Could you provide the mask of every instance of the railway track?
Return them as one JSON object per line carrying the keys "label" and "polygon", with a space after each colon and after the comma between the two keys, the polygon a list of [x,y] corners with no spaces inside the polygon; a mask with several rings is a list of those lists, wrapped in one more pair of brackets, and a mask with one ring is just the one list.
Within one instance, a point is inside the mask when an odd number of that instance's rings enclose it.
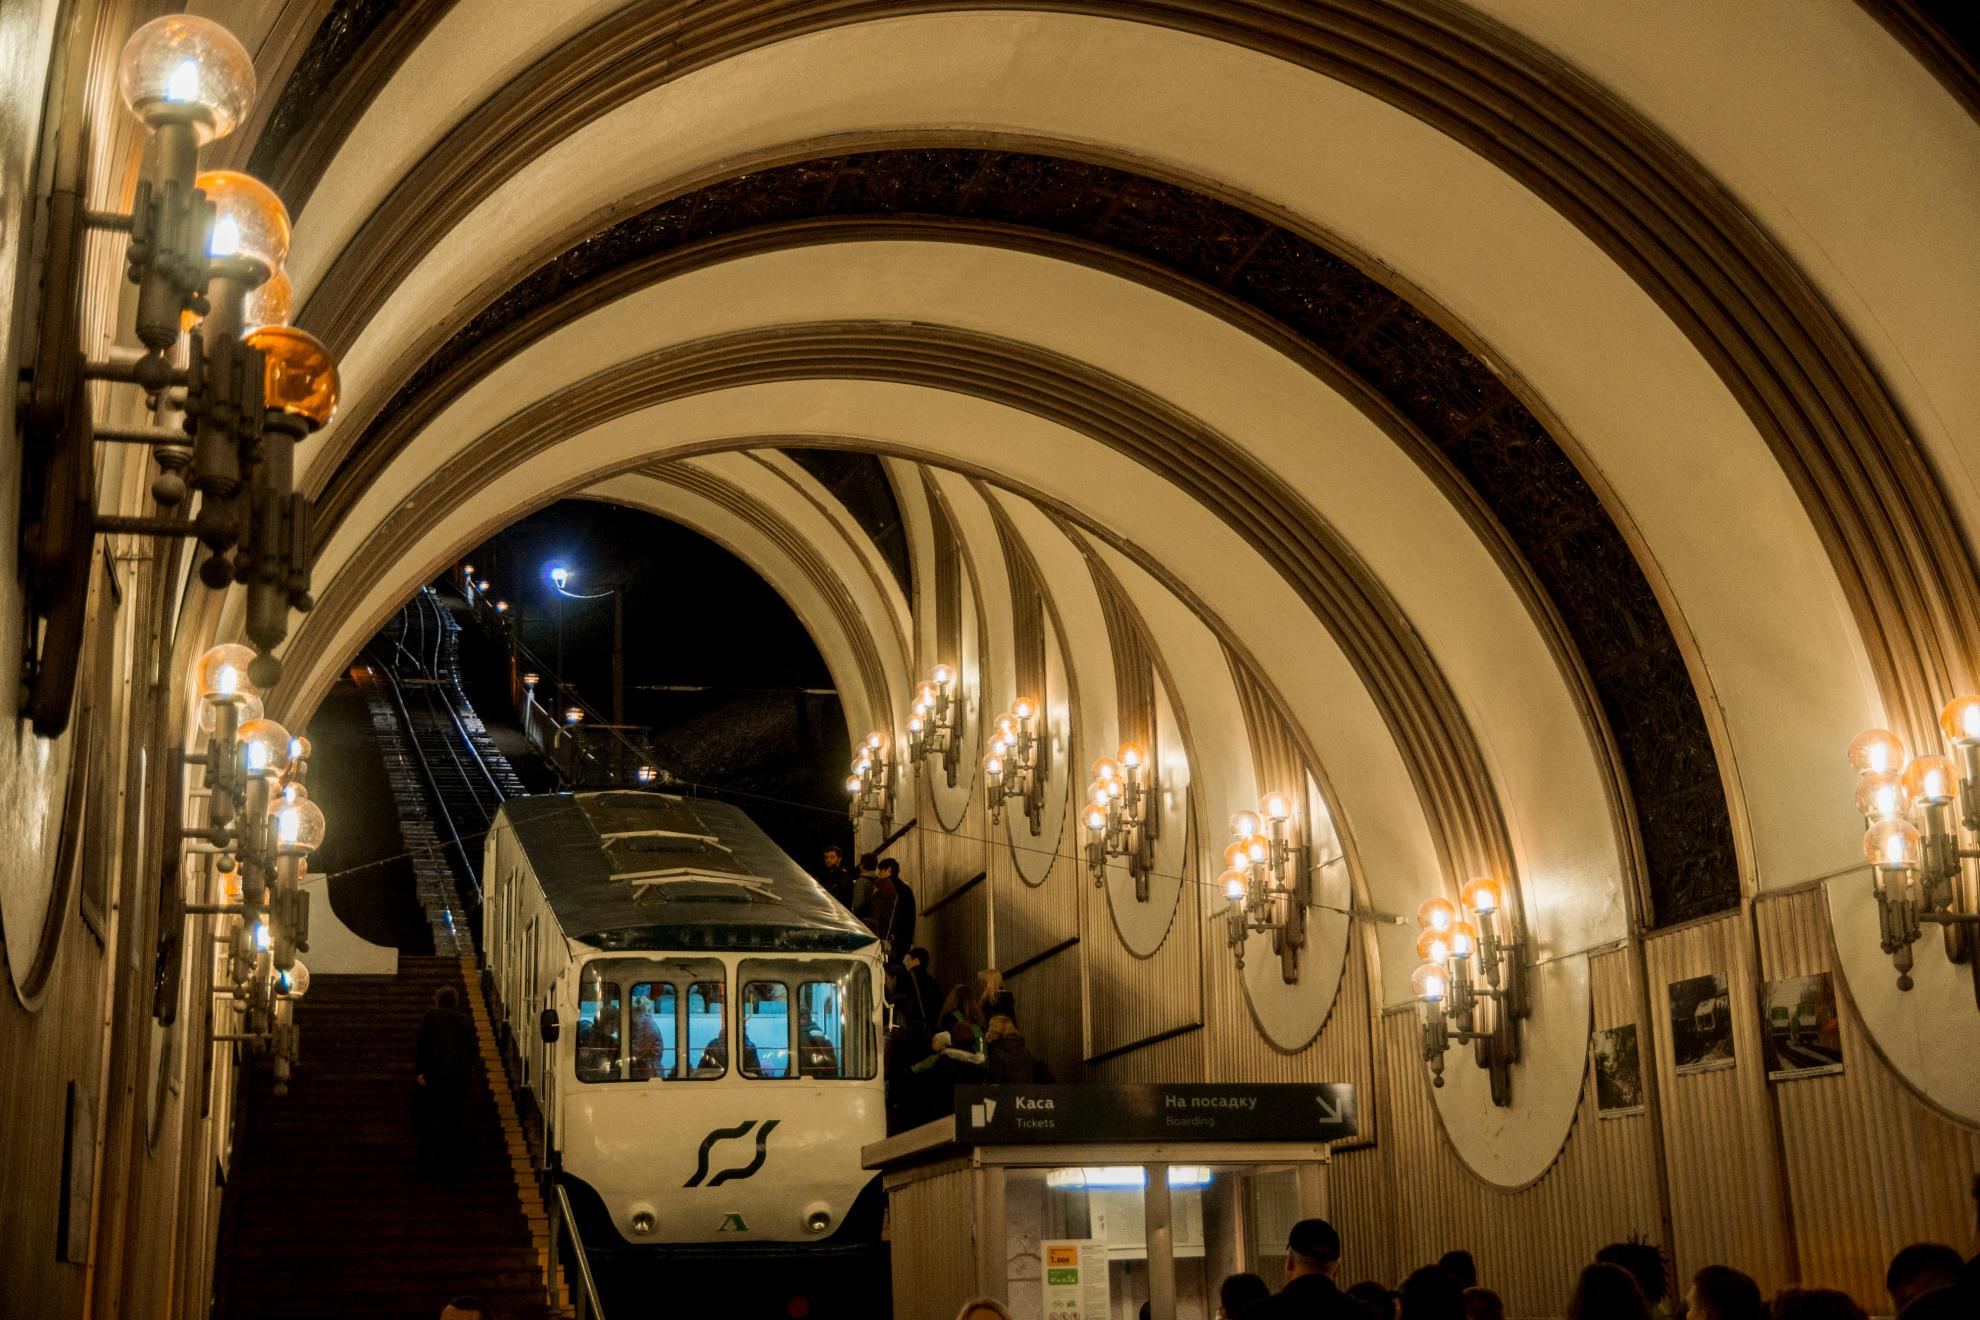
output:
{"label": "railway track", "polygon": [[482,841],[503,801],[527,791],[461,690],[458,661],[459,625],[431,587],[419,591],[367,651],[374,715],[394,792],[401,804],[401,824],[421,877],[421,896],[433,925],[437,950],[469,953],[478,942],[481,892],[479,869]]}

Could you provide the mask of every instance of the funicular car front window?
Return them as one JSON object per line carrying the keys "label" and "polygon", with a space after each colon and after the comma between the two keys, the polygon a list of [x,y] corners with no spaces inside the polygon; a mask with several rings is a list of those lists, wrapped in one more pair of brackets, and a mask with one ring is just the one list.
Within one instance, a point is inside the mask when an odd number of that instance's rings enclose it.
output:
{"label": "funicular car front window", "polygon": [[871,980],[867,965],[849,960],[794,959],[786,960],[744,960],[738,976],[743,998],[743,1032],[748,1049],[742,1069],[747,1077],[767,1079],[866,1080],[876,1076],[879,1050],[872,1022]]}
{"label": "funicular car front window", "polygon": [[[584,1082],[708,1080],[727,1074],[726,972],[719,960],[602,958],[587,963],[579,983],[577,1078]],[[621,986],[630,988],[622,1014]]]}

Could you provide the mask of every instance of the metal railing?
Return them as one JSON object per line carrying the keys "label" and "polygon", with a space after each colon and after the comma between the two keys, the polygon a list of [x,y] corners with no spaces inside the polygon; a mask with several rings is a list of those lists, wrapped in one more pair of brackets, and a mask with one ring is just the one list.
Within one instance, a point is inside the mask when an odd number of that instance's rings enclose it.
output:
{"label": "metal railing", "polygon": [[[566,1292],[576,1320],[606,1320],[582,1240],[574,1227],[572,1211],[564,1186],[552,1177],[550,1182],[555,1198],[549,1202],[551,1226],[547,1292],[550,1309],[559,1312],[567,1303]],[[571,1246],[572,1256],[579,1287],[567,1290],[562,1264],[563,1245],[567,1238]]]}

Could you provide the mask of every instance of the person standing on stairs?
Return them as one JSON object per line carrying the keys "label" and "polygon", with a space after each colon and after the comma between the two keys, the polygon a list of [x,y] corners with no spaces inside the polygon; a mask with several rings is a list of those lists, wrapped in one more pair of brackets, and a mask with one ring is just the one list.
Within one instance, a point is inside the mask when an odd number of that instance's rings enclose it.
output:
{"label": "person standing on stairs", "polygon": [[420,1166],[422,1175],[448,1180],[461,1176],[461,1138],[467,1086],[479,1048],[474,1024],[461,1010],[458,990],[445,985],[436,993],[435,1003],[422,1020],[416,1046],[414,1108],[414,1125],[420,1151]]}

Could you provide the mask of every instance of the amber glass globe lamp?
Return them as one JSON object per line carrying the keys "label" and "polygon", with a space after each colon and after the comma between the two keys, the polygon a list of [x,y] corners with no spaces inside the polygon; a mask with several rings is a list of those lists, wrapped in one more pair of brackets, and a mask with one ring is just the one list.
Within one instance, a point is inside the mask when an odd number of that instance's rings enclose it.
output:
{"label": "amber glass globe lamp", "polygon": [[335,362],[327,348],[307,332],[290,327],[269,325],[249,333],[245,342],[265,355],[264,393],[266,404],[306,420],[313,431],[323,426],[334,413],[338,402],[340,385]]}
{"label": "amber glass globe lamp", "polygon": [[248,174],[231,170],[213,170],[201,172],[194,182],[216,209],[208,250],[210,256],[219,259],[239,259],[259,263],[270,276],[281,268],[290,250],[291,224],[285,206],[272,190]]}

